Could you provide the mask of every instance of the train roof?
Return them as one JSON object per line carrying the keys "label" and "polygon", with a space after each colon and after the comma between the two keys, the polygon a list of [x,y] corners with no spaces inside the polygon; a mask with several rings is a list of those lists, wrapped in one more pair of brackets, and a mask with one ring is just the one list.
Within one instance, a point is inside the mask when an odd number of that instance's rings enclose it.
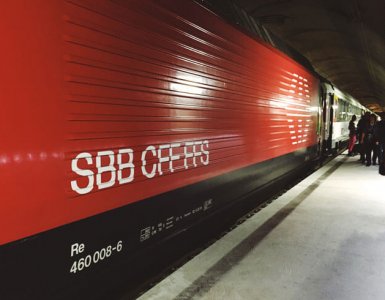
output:
{"label": "train roof", "polygon": [[322,85],[326,88],[326,92],[335,94],[339,99],[343,99],[348,102],[357,107],[365,111],[369,111],[372,112],[369,109],[364,106],[357,100],[354,97],[347,93],[339,89],[335,86],[329,81],[324,78],[321,78]]}
{"label": "train roof", "polygon": [[303,55],[274,34],[266,29],[259,21],[249,15],[246,11],[239,6],[232,0],[194,0],[198,3],[202,5],[228,22],[242,31],[254,38],[261,40],[279,50],[314,74],[317,77],[321,77],[315,71],[309,60]]}

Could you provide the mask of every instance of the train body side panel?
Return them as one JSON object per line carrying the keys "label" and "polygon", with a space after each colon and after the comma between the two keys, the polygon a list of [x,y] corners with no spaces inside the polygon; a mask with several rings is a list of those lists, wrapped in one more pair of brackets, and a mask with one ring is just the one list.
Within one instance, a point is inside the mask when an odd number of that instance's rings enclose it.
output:
{"label": "train body side panel", "polygon": [[237,219],[277,192],[278,186],[300,175],[307,168],[305,158],[313,150],[288,154],[215,177],[115,209],[41,233],[35,236],[4,245],[0,247],[1,277],[0,298],[6,300],[49,300],[84,299],[103,300],[122,299],[121,295],[126,294],[126,299],[134,299],[142,285],[172,265],[181,258],[235,223]]}
{"label": "train body side panel", "polygon": [[87,297],[88,281],[97,287],[95,294],[124,280],[135,282],[135,276],[157,261],[153,253],[168,252],[161,245],[177,236],[183,237],[186,231],[237,202],[241,205],[247,196],[301,167],[315,155],[319,81],[304,68],[276,50],[243,34],[193,1],[114,1],[98,0],[38,1],[15,0],[7,3],[2,11],[0,33],[5,42],[0,50],[2,66],[0,93],[2,108],[0,112],[0,177],[2,196],[0,202],[0,276],[4,284],[0,286],[0,298],[8,299],[12,295],[18,299],[75,299],[76,289],[83,289],[82,298]]}
{"label": "train body side panel", "polygon": [[4,243],[96,214],[237,169],[308,147],[316,143],[315,130],[318,81],[302,67],[278,52],[242,34],[192,1],[182,4],[171,1],[64,1],[32,3],[18,0],[8,4],[8,17],[3,19],[2,33],[9,42],[1,50],[7,72],[2,79],[2,98],[4,102],[1,121],[1,138],[4,144],[1,155],[2,181],[4,198],[1,203],[1,228],[9,228],[1,234],[0,243]]}
{"label": "train body side panel", "polygon": [[[238,204],[246,207],[244,200],[269,184],[301,167],[315,155],[319,81],[305,69],[276,50],[241,33],[193,1],[114,1],[98,0],[38,1],[17,0],[6,3],[2,12],[0,32],[5,43],[0,50],[2,69],[0,80],[1,109],[0,114],[0,181],[2,193],[0,203],[0,254],[1,299],[75,299],[77,294],[80,299],[109,299],[109,293],[118,285],[129,280],[134,287],[153,265],[173,256],[167,243],[177,237],[183,238],[188,230],[205,221],[201,231],[209,234],[211,227],[219,227],[221,212]],[[172,250],[184,249],[181,239]],[[88,295],[90,285],[94,287],[93,296]]]}
{"label": "train body side panel", "polygon": [[61,223],[57,205],[65,200],[63,193],[65,186],[64,178],[66,169],[64,159],[65,147],[65,123],[66,115],[64,97],[64,88],[63,16],[64,6],[62,1],[41,1],[13,1],[3,5],[1,12],[0,31],[2,42],[0,49],[1,68],[0,77],[0,141],[0,185],[1,189],[0,208],[0,245],[16,239],[22,238]]}

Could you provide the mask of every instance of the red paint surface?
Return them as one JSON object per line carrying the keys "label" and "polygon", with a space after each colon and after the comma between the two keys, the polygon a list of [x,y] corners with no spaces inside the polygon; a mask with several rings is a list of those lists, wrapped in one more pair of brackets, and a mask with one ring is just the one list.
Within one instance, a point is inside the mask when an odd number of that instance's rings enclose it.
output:
{"label": "red paint surface", "polygon": [[[317,107],[318,81],[302,67],[276,50],[252,39],[233,28],[200,6],[190,1],[118,1],[114,4],[109,1],[29,1],[15,0],[3,5],[0,32],[3,42],[0,51],[2,70],[0,74],[0,183],[1,189],[0,212],[0,245],[5,243],[115,208],[315,144],[316,113],[309,109]],[[96,155],[96,151],[117,150],[123,148],[134,149],[135,180],[131,183],[81,195],[71,191],[70,181],[78,178],[71,170],[71,160],[83,151]],[[210,163],[186,170],[181,165],[179,170],[149,179],[140,173],[140,154],[147,146],[199,140],[209,140]],[[299,76],[307,79],[309,93],[299,89]]]}

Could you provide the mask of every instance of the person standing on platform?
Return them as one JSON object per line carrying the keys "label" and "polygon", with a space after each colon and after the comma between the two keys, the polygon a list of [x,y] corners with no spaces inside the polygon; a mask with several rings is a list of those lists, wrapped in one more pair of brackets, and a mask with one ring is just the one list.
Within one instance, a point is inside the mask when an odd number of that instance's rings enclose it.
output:
{"label": "person standing on platform", "polygon": [[385,175],[385,112],[381,112],[383,113],[380,113],[381,119],[377,124],[375,129],[375,133],[376,139],[378,142],[378,152],[379,168],[379,172],[381,175]]}
{"label": "person standing on platform", "polygon": [[365,112],[367,113],[363,114],[358,122],[357,127],[357,136],[359,143],[359,149],[360,157],[359,161],[361,161],[364,165],[365,161],[365,151],[362,138],[366,127],[369,120],[370,113],[369,112]]}
{"label": "person standing on platform", "polygon": [[348,151],[348,155],[351,156],[353,155],[353,149],[356,142],[356,126],[355,128],[356,115],[353,115],[350,122],[349,123],[349,128],[348,126],[349,132],[349,138]]}
{"label": "person standing on platform", "polygon": [[[375,134],[376,119],[376,115],[372,114],[369,117],[369,121],[366,126],[362,135],[361,142],[363,145],[365,152],[366,166],[370,166],[372,162],[372,158],[373,160],[373,165],[376,165],[377,156]],[[373,153],[373,158],[372,155],[372,151]]]}

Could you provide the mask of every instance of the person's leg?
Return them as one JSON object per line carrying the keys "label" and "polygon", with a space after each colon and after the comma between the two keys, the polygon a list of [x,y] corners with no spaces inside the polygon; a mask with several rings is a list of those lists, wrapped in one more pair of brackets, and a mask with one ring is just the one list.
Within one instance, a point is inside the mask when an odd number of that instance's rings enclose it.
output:
{"label": "person's leg", "polygon": [[366,166],[370,166],[371,164],[371,156],[372,148],[370,144],[369,143],[365,143],[366,153]]}
{"label": "person's leg", "polygon": [[381,143],[379,146],[379,163],[384,163],[384,162],[385,156],[384,158],[385,152],[384,154],[385,150],[385,143]]}
{"label": "person's leg", "polygon": [[377,144],[373,145],[373,155],[372,159],[373,165],[376,165],[377,164],[377,160],[379,153],[379,145],[375,145]]}
{"label": "person's leg", "polygon": [[360,144],[360,150],[359,148],[360,152],[360,159],[359,159],[363,164],[365,161],[365,154],[366,154],[365,150],[365,146],[362,142],[362,144]]}
{"label": "person's leg", "polygon": [[350,136],[349,140],[348,145],[347,149],[348,147],[348,155],[351,156],[351,149],[352,143],[352,139]]}
{"label": "person's leg", "polygon": [[[359,160],[363,163],[365,163],[365,155],[366,151],[365,147],[365,143],[360,143],[359,146],[360,159]],[[360,139],[361,141],[361,136]]]}
{"label": "person's leg", "polygon": [[357,139],[355,134],[352,138],[353,139],[351,151],[353,156],[357,153],[353,153],[355,152],[354,148],[356,144]]}
{"label": "person's leg", "polygon": [[348,155],[352,155],[353,154],[353,150],[355,142],[355,134],[354,136],[349,138],[348,153]]}

